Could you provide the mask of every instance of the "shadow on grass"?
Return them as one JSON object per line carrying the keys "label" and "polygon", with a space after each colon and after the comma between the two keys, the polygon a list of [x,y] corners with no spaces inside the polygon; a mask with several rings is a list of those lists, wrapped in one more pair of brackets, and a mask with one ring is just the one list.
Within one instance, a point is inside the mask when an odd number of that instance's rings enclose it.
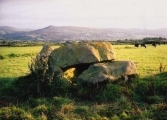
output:
{"label": "shadow on grass", "polygon": [[[9,78],[5,78],[0,81],[0,109],[3,114],[2,117],[6,118],[5,114],[13,116],[14,110],[19,110],[26,111],[26,107],[27,108],[31,109],[29,114],[34,117],[40,117],[44,114],[49,119],[65,119],[76,118],[89,119],[90,117],[96,119],[110,118],[111,119],[117,118],[122,119],[130,119],[134,120],[139,119],[167,119],[167,95],[166,97],[167,89],[167,72],[158,74],[149,77],[143,78],[136,78],[133,82],[129,84],[125,83],[113,84],[107,84],[106,88],[101,91],[100,90],[92,87],[89,92],[93,91],[95,93],[92,99],[89,99],[79,96],[81,92],[88,91],[85,87],[81,89],[81,88],[72,89],[76,92],[74,96],[72,91],[68,90],[66,96],[62,94],[56,94],[52,97],[44,96],[33,97],[33,92],[35,92],[37,86],[33,85],[34,79],[30,79],[31,76],[22,77],[18,79],[13,81],[13,80]],[[7,114],[3,108],[9,106],[6,111],[11,112]],[[59,90],[58,88],[54,90]]]}
{"label": "shadow on grass", "polygon": [[134,93],[135,98],[134,96],[135,101],[148,104],[154,104],[165,103],[163,102],[167,103],[167,95],[166,97],[167,89],[167,72],[163,72],[163,73],[156,74],[156,75],[140,79],[134,83],[135,87],[134,87],[133,91],[135,94]]}
{"label": "shadow on grass", "polygon": [[2,86],[10,84],[17,78],[10,78],[6,77],[8,78],[0,78],[0,87],[4,87]]}
{"label": "shadow on grass", "polygon": [[[90,89],[86,89],[86,85],[82,88],[73,88],[64,92],[68,92],[64,94],[62,94],[62,89],[58,89],[62,86],[56,86],[61,83],[52,84],[54,85],[47,84],[43,86],[43,82],[40,89],[44,91],[46,93],[44,94],[39,94],[39,90],[38,88],[41,83],[40,83],[36,80],[37,78],[31,75],[26,75],[28,76],[17,78],[19,79],[7,78],[0,78],[0,98],[1,100],[2,96],[6,99],[11,98],[9,99],[18,100],[25,100],[29,98],[29,97],[33,97],[37,98],[42,96],[43,97],[47,97],[59,95],[68,95],[72,96],[78,99],[89,100],[104,102],[111,102],[113,98],[114,101],[115,100],[120,97],[121,97],[123,90],[127,88],[134,94],[134,100],[138,101],[139,102],[145,102],[150,104],[152,103],[156,103],[163,102],[167,99],[166,95],[167,91],[167,72],[157,74],[144,78],[137,77],[132,83],[127,85],[127,84],[123,82],[120,84],[107,84],[107,86],[101,90],[101,88],[96,88],[96,86],[92,86]],[[55,93],[57,94],[54,94],[50,95],[51,92]],[[50,91],[52,90],[56,91],[56,92]],[[92,96],[89,95],[93,95],[93,99]],[[60,94],[59,93],[60,90]]]}

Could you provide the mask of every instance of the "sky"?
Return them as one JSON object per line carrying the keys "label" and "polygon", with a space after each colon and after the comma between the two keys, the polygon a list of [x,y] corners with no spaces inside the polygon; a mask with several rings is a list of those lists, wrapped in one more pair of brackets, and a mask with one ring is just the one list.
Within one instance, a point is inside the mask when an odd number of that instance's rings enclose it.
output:
{"label": "sky", "polygon": [[43,28],[50,25],[59,26],[78,26],[82,27],[101,28],[133,28],[148,29],[152,29],[167,28],[167,0],[0,0],[0,26],[9,26],[18,28],[31,29],[38,29]]}

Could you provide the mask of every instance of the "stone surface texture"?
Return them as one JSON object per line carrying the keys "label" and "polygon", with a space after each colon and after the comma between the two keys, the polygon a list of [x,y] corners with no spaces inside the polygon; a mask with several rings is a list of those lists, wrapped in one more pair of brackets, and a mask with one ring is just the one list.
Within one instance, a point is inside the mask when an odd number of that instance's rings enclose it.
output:
{"label": "stone surface texture", "polygon": [[96,63],[106,61],[110,61],[115,59],[115,55],[113,51],[112,45],[110,43],[106,42],[86,42],[82,43],[76,43],[68,44],[58,48],[58,49],[53,50],[51,54],[50,53],[49,61],[49,65],[53,71],[56,71],[57,66],[59,66],[61,68],[63,68],[76,65],[78,64],[91,63]]}
{"label": "stone surface texture", "polygon": [[86,83],[90,83],[94,84],[104,81],[113,81],[118,79],[122,77],[123,76],[133,75],[138,74],[136,67],[134,63],[135,62],[129,61],[112,61],[114,62],[101,63],[97,63],[92,65],[86,70],[81,74],[78,76],[78,80],[77,80],[79,84]]}

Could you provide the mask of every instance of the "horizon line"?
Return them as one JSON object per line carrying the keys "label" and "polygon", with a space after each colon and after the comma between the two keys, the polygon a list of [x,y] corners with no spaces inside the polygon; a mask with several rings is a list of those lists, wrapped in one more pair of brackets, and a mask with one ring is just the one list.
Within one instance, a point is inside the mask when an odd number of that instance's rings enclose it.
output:
{"label": "horizon line", "polygon": [[53,26],[54,27],[73,27],[84,28],[97,29],[135,29],[148,30],[152,30],[163,29],[167,29],[167,28],[128,28],[114,27],[89,27],[81,26],[67,25],[61,26],[57,25],[59,26],[52,25],[48,25],[44,27],[36,28],[21,28],[23,27],[19,28],[21,27],[17,27],[5,25],[4,26],[0,26],[1,27],[9,27],[19,29],[32,29],[33,30],[42,29]]}

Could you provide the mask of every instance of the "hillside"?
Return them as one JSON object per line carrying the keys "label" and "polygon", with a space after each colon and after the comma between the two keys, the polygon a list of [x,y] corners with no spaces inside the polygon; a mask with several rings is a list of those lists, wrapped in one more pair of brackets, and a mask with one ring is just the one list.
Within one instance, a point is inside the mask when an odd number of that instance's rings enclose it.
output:
{"label": "hillside", "polygon": [[7,34],[19,32],[22,32],[31,31],[27,29],[20,29],[6,26],[2,26],[1,28],[0,26],[0,35],[3,34]]}
{"label": "hillside", "polygon": [[1,26],[0,29],[0,39],[9,39],[16,40],[22,38],[21,36],[23,36],[23,38],[27,37],[23,34],[26,32],[32,31],[29,29],[20,29],[12,27],[6,26]]}
{"label": "hillside", "polygon": [[66,26],[54,26],[50,25],[50,26],[44,28],[31,31],[29,30],[21,30],[16,28],[8,27],[0,27],[0,38],[6,39],[21,40],[46,40],[51,41],[70,40],[109,40],[128,39],[140,39],[146,37],[167,37],[167,29],[154,29],[150,30],[146,29],[130,29],[110,28],[88,28],[84,27]]}

